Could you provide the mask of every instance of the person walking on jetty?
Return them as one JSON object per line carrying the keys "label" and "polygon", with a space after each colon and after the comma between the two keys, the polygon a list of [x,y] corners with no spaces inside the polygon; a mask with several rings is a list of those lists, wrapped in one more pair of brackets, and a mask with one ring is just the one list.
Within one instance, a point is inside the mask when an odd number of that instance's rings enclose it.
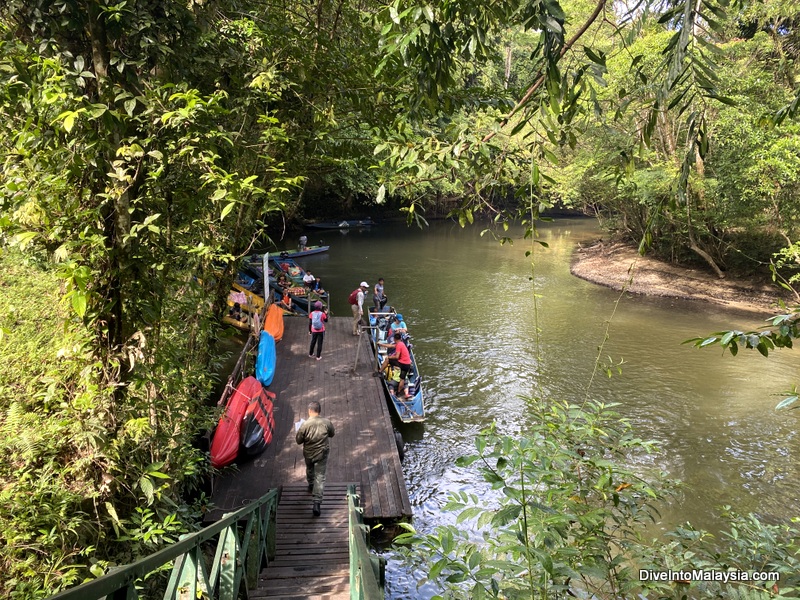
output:
{"label": "person walking on jetty", "polygon": [[312,515],[320,516],[326,473],[327,461],[330,450],[330,440],[335,434],[334,427],[330,420],[320,416],[321,410],[320,402],[313,401],[308,404],[308,419],[299,421],[295,440],[298,445],[303,445],[303,451],[306,467],[306,478],[309,490],[312,494]]}
{"label": "person walking on jetty", "polygon": [[325,323],[328,319],[328,314],[327,309],[323,310],[323,305],[321,301],[314,302],[314,309],[309,316],[309,322],[311,337],[309,352],[309,357],[313,357],[316,345],[316,359],[321,360],[321,353],[324,339]]}
{"label": "person walking on jetty", "polygon": [[348,299],[352,309],[353,315],[353,324],[352,333],[355,337],[360,334],[360,326],[363,315],[363,307],[365,295],[369,288],[368,282],[362,281],[359,287],[351,293]]}

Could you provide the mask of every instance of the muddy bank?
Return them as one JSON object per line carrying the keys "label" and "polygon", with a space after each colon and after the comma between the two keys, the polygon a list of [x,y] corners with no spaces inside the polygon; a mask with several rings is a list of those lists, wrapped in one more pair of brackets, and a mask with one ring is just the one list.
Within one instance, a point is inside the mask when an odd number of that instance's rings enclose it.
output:
{"label": "muddy bank", "polygon": [[696,300],[714,303],[728,308],[766,315],[779,314],[784,311],[776,306],[781,299],[790,306],[794,301],[792,295],[777,286],[727,278],[722,279],[700,270],[681,267],[646,256],[640,256],[636,250],[625,244],[598,240],[590,245],[578,246],[573,255],[571,269],[573,275],[600,285],[637,294]]}

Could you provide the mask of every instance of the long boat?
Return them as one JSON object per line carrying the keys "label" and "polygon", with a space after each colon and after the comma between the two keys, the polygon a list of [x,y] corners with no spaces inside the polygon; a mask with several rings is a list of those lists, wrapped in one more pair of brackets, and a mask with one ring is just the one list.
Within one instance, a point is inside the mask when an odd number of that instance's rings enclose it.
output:
{"label": "long boat", "polygon": [[330,246],[326,245],[320,245],[318,246],[306,246],[304,250],[289,250],[279,251],[274,254],[274,256],[285,258],[289,257],[293,258],[311,255],[326,252],[329,250]]}
{"label": "long boat", "polygon": [[[293,305],[302,312],[308,314],[315,301],[320,300],[326,307],[330,298],[327,292],[315,292],[306,288],[303,283],[303,278],[307,272],[290,257],[277,257],[269,256],[269,265],[272,270],[269,276],[269,286],[274,292],[279,294],[288,293]],[[291,286],[285,289],[277,282],[277,276],[281,273],[285,274]]]}
{"label": "long boat", "polygon": [[328,222],[306,223],[305,227],[317,229],[345,229],[363,227],[367,227],[377,224],[370,218],[360,220],[344,220],[336,222]]}
{"label": "long boat", "polygon": [[[399,397],[396,393],[396,383],[399,379],[399,374],[393,375],[389,367],[390,375],[383,377],[383,383],[395,412],[403,423],[410,423],[423,422],[425,418],[424,401],[420,375],[410,342],[406,342],[408,347],[411,360],[411,368],[406,379],[406,389],[411,397],[406,399]],[[389,309],[385,311],[376,311],[372,309],[369,314],[370,332],[377,368],[379,369],[387,353],[387,349],[378,345],[379,342],[393,342],[388,339],[390,326],[396,313],[395,309]]]}

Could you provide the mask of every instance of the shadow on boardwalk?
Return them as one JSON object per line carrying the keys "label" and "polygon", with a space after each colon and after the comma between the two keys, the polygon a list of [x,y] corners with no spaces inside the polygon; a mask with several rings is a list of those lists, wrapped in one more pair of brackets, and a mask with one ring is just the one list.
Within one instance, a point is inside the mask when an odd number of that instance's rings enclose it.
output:
{"label": "shadow on boardwalk", "polygon": [[[328,460],[327,479],[329,485],[356,483],[360,491],[365,521],[388,523],[410,519],[412,513],[384,391],[380,379],[372,377],[371,349],[366,335],[351,336],[351,318],[333,316],[328,323],[321,361],[308,357],[309,338],[306,318],[286,317],[284,338],[277,346],[276,374],[269,389],[277,394],[275,405],[276,430],[273,441],[262,455],[226,470],[215,480],[212,500],[216,508],[207,519],[213,520],[276,487],[305,485],[305,467],[301,447],[295,443],[294,421],[307,417],[307,403],[317,399],[322,405],[322,414],[333,422],[337,434],[331,440],[331,453]],[[361,344],[357,369],[353,373],[357,344]]]}

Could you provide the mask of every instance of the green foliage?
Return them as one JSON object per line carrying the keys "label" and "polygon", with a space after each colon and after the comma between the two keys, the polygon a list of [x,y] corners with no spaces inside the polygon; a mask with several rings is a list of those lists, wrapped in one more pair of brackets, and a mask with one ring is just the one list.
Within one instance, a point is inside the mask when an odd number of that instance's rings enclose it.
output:
{"label": "green foliage", "polygon": [[3,573],[0,591],[4,597],[31,597],[45,595],[54,589],[74,584],[87,575],[89,560],[94,557],[100,533],[92,505],[104,495],[95,485],[107,465],[101,450],[111,403],[111,390],[103,385],[101,365],[91,350],[91,337],[80,328],[62,326],[69,309],[61,301],[57,274],[22,258],[16,253],[5,253],[0,259],[0,286],[4,290],[0,297],[0,360],[4,366],[0,375],[0,450],[5,458],[0,464],[0,568]]}
{"label": "green foliage", "polygon": [[635,562],[649,555],[636,528],[655,519],[655,506],[667,493],[665,482],[650,483],[622,465],[627,457],[654,451],[653,444],[634,437],[629,424],[608,406],[592,402],[582,406],[529,400],[529,410],[534,414],[533,429],[520,438],[500,435],[493,427],[476,439],[476,454],[458,460],[461,467],[476,464],[492,490],[491,501],[464,493],[453,494],[445,508],[458,514],[454,525],[440,526],[431,534],[406,533],[395,541],[411,545],[406,554],[410,561],[420,554],[432,563],[428,579],[444,587],[448,597],[537,597],[560,598],[587,595],[594,597],[633,597],[640,588]]}
{"label": "green foliage", "polygon": [[[629,424],[609,407],[591,401],[582,406],[531,400],[528,407],[535,415],[533,430],[518,438],[500,435],[493,426],[476,438],[476,453],[458,460],[459,467],[477,466],[491,491],[451,494],[444,510],[455,513],[454,522],[425,534],[410,528],[395,541],[406,546],[400,551],[405,560],[430,573],[419,585],[431,582],[441,589],[443,598],[726,598],[737,599],[797,597],[800,587],[800,532],[792,525],[765,525],[755,515],[739,516],[724,507],[719,519],[724,523],[719,539],[686,523],[659,539],[645,540],[644,527],[658,520],[657,504],[672,498],[672,487],[660,476],[648,482],[624,464],[655,451],[654,445],[635,437]],[[728,574],[740,578],[729,582],[691,577],[678,581],[640,580],[640,571]],[[778,573],[780,580],[760,581],[751,578],[754,572]]]}
{"label": "green foliage", "polygon": [[[795,307],[791,312],[771,317],[767,319],[768,324],[759,331],[749,331],[733,330],[718,332],[706,337],[688,339],[684,343],[700,348],[720,345],[724,351],[728,350],[733,356],[737,355],[740,348],[757,350],[763,357],[768,357],[770,351],[779,348],[793,348],[794,340],[800,338],[800,307]],[[786,397],[776,406],[776,410],[800,407],[798,403],[799,396],[796,388],[788,392]]]}

